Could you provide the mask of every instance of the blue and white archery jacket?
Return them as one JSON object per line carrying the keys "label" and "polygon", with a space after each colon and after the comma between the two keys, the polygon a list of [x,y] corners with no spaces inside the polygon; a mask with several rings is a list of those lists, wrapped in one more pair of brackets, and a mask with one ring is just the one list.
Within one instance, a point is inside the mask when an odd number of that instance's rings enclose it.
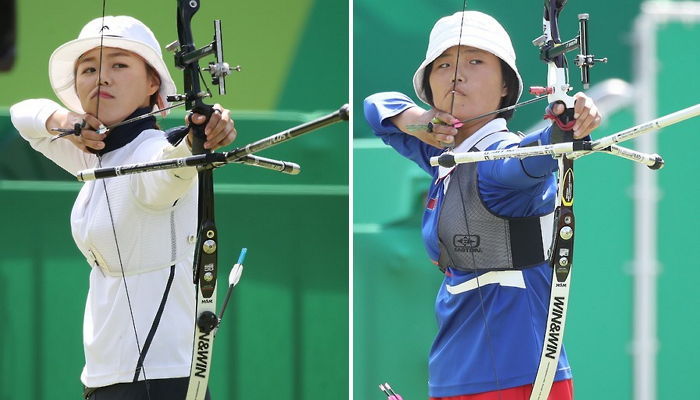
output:
{"label": "blue and white archery jacket", "polygon": [[[429,356],[429,393],[431,397],[445,397],[499,390],[529,384],[535,380],[544,336],[552,272],[546,261],[533,267],[506,271],[469,272],[447,268],[434,305],[439,328]],[[508,218],[543,216],[553,212],[556,195],[556,161],[548,156],[523,159],[509,159],[477,163],[478,192],[485,207],[494,214]],[[444,152],[396,129],[389,119],[416,105],[407,96],[394,92],[374,94],[367,98],[364,105],[365,116],[376,135],[402,155],[413,161],[433,177],[422,222],[422,237],[429,256],[435,264],[440,258],[438,220],[449,182],[450,169],[430,166],[429,159]],[[523,137],[508,132],[505,119],[496,118],[485,125],[457,147],[456,152],[468,151],[488,136],[497,139],[484,150],[550,143],[550,128]],[[566,352],[562,350],[555,381],[572,378]]]}

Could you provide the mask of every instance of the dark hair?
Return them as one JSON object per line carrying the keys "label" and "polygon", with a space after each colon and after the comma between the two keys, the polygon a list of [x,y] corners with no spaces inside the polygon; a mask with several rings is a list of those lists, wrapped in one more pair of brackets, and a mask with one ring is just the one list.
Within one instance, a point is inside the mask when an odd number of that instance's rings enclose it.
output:
{"label": "dark hair", "polygon": [[[498,109],[510,106],[516,103],[518,97],[519,85],[519,81],[516,74],[510,66],[499,58],[503,80],[507,89],[507,94],[501,98],[501,102]],[[429,104],[434,107],[433,95],[429,80],[433,65],[433,61],[425,67],[422,82],[426,98]],[[509,110],[497,114],[497,117],[508,120],[512,117],[515,110]]]}
{"label": "dark hair", "polygon": [[[499,58],[503,79],[508,93],[502,97],[499,108],[507,107],[516,104],[518,98],[519,86],[519,81],[517,76],[514,71],[509,65]],[[507,121],[513,116],[515,110],[510,110],[499,113],[496,117],[503,118]]]}
{"label": "dark hair", "polygon": [[[147,74],[149,78],[153,78],[157,80],[159,87],[155,93],[150,96],[149,101],[149,111],[150,113],[157,104],[158,104],[158,100],[160,91],[160,85],[162,85],[162,82],[158,73],[149,63],[144,61],[146,66]],[[153,124],[156,130],[161,130],[160,125],[157,122]]]}
{"label": "dark hair", "polygon": [[433,100],[433,95],[432,90],[430,86],[429,78],[431,73],[434,61],[427,65],[424,69],[422,80],[422,86],[425,93],[425,96],[429,104],[434,108],[435,106]]}
{"label": "dark hair", "polygon": [[148,77],[156,79],[159,85],[159,89],[155,93],[150,96],[149,101],[149,105],[152,110],[157,104],[160,90],[160,86],[162,82],[158,73],[149,63],[144,60],[144,63],[146,67]]}

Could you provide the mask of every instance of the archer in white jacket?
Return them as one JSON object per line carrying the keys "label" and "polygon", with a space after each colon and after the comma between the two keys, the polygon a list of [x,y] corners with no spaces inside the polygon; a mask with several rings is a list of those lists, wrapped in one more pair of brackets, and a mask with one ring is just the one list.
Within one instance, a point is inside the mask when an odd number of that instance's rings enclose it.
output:
{"label": "archer in white jacket", "polygon": [[[70,215],[74,240],[92,269],[83,330],[86,363],[81,378],[86,388],[86,398],[108,399],[123,396],[134,399],[183,398],[187,387],[193,346],[195,302],[192,268],[197,219],[197,172],[193,167],[118,177],[84,183]],[[146,26],[130,16],[97,18],[85,26],[77,39],[60,46],[50,58],[49,73],[55,93],[67,108],[47,99],[26,100],[11,107],[12,123],[32,147],[73,175],[84,169],[113,166],[190,156],[191,134],[174,146],[157,126],[153,116],[112,129],[105,134],[95,133],[98,127],[111,125],[167,106],[166,95],[175,94],[175,86],[163,62],[158,42]],[[236,132],[228,111],[217,105],[206,126],[206,148],[214,149],[230,144],[235,138]],[[86,121],[79,135],[72,135],[52,141],[57,133],[52,128],[71,129],[79,121]],[[207,118],[193,114],[192,121],[201,125]],[[109,39],[100,37],[105,28],[109,30]],[[147,394],[143,384],[145,378],[149,382]]]}

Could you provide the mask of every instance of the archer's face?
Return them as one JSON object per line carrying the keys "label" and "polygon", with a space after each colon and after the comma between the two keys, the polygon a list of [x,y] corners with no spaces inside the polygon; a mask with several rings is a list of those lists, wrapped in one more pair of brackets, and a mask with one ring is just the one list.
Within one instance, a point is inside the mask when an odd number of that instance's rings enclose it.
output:
{"label": "archer's face", "polygon": [[[85,112],[94,115],[107,126],[122,121],[138,108],[149,106],[150,96],[157,92],[159,88],[159,82],[157,78],[148,73],[145,61],[139,56],[131,52],[117,48],[102,48],[102,64],[100,70],[100,48],[95,48],[82,55],[78,60],[76,66],[76,91]],[[97,109],[98,103],[98,74],[101,81],[99,92],[99,110]]]}
{"label": "archer's face", "polygon": [[[433,102],[436,109],[447,112],[451,112],[457,119],[464,120],[491,111],[498,109],[502,97],[507,94],[507,89],[504,85],[499,58],[488,52],[468,46],[461,46],[457,63],[457,54],[458,46],[453,46],[435,59],[430,73],[429,80],[433,95]],[[481,126],[496,116],[493,116],[472,122]],[[457,67],[455,86],[455,66]],[[454,96],[454,107],[451,106]]]}

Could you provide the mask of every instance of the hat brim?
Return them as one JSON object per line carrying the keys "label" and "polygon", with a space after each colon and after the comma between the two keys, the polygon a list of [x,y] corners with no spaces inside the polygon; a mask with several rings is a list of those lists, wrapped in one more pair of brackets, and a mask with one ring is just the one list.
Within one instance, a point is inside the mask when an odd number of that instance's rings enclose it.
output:
{"label": "hat brim", "polygon": [[168,106],[167,96],[176,93],[176,86],[160,54],[149,46],[137,41],[119,37],[104,36],[103,38],[97,37],[78,39],[65,43],[54,51],[49,60],[49,76],[51,85],[58,98],[68,109],[81,114],[85,112],[83,109],[75,89],[75,62],[84,53],[100,46],[124,49],[140,56],[158,73],[160,80],[159,94],[164,108]]}

